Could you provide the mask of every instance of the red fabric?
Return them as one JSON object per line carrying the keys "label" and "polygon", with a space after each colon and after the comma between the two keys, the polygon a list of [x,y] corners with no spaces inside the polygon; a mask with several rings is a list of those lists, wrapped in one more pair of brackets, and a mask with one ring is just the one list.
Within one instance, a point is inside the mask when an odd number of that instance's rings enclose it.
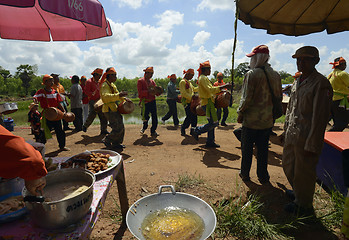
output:
{"label": "red fabric", "polygon": [[[143,98],[144,100],[145,98],[145,102],[150,102],[155,100],[155,96],[154,95],[150,95],[148,90],[148,84],[145,79],[144,77],[142,78],[140,78],[137,83],[138,95],[138,96],[141,102]],[[149,85],[156,86],[156,83],[151,79],[150,78],[150,83]]]}
{"label": "red fabric", "polygon": [[0,125],[0,151],[2,155],[0,159],[0,177],[7,178],[13,178],[18,177],[22,178],[26,180],[32,180],[40,178],[47,174],[44,161],[40,153],[36,150],[29,144],[25,142],[23,138],[14,135],[10,132]]}
{"label": "red fabric", "polygon": [[0,3],[1,4],[12,6],[19,7],[33,7],[35,3],[35,0],[1,0]]}
{"label": "red fabric", "polygon": [[52,89],[50,90],[52,91],[48,91],[44,89],[39,89],[36,93],[33,98],[37,99],[40,102],[40,106],[44,109],[51,107],[56,107],[63,101],[60,95],[56,90]]}
{"label": "red fabric", "polygon": [[[94,81],[93,78],[91,78],[86,81],[85,90],[85,92],[89,99],[90,100],[98,100],[100,97],[100,87],[99,83]],[[96,90],[96,92],[93,96],[93,91],[94,93]]]}
{"label": "red fabric", "polygon": [[89,100],[87,95],[86,92],[85,88],[86,86],[86,82],[85,85],[81,85],[80,83],[80,85],[83,91],[83,95],[82,102],[84,104],[88,104]]}
{"label": "red fabric", "polygon": [[260,53],[269,54],[269,50],[267,46],[265,45],[260,45],[256,47],[252,50],[253,51],[245,56],[250,57],[251,57],[258,53]]}
{"label": "red fabric", "polygon": [[[6,39],[32,40],[37,41],[51,41],[50,33],[53,41],[84,41],[113,35],[110,26],[110,25],[106,18],[103,8],[97,0],[90,0],[80,1],[84,8],[82,21],[81,19],[81,12],[78,6],[78,11],[73,7],[67,7],[69,1],[55,0],[41,0],[39,5],[39,1],[35,1],[35,7],[13,7],[0,4],[0,32],[1,38]],[[40,4],[45,5],[50,12],[46,11],[41,8]],[[95,6],[86,8],[85,4],[90,5],[91,3]],[[52,7],[47,5],[51,5],[56,4]],[[71,3],[77,1],[70,1]],[[92,14],[88,13],[92,11]],[[98,23],[95,25],[92,23]]]}

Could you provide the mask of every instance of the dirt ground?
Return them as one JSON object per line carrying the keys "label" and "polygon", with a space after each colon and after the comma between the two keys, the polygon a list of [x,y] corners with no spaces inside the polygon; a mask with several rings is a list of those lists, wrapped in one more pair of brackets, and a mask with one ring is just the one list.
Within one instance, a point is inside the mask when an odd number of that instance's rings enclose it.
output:
{"label": "dirt ground", "polygon": [[[157,131],[161,135],[156,138],[152,138],[148,129],[143,136],[139,133],[141,125],[126,125],[126,131],[124,143],[127,147],[121,152],[125,167],[127,194],[130,205],[147,194],[156,193],[160,185],[170,184],[174,185],[180,175],[200,176],[209,187],[204,189],[185,189],[187,193],[195,195],[209,203],[214,203],[223,198],[233,195],[256,193],[265,196],[262,201],[270,210],[269,219],[278,219],[285,215],[283,207],[288,201],[284,194],[284,190],[290,187],[284,174],[281,165],[282,148],[277,136],[271,136],[269,152],[269,163],[270,185],[261,185],[256,175],[256,162],[254,157],[251,173],[251,182],[247,184],[241,181],[238,175],[240,169],[241,157],[240,143],[233,134],[233,130],[241,125],[231,123],[226,127],[217,127],[216,132],[216,142],[222,146],[216,149],[209,149],[204,147],[206,138],[206,134],[200,136],[198,143],[192,136],[180,136],[180,130],[169,124],[159,125]],[[127,229],[120,227],[120,223],[114,221],[110,216],[120,214],[116,203],[119,203],[116,182],[109,193],[102,213],[91,235],[91,239],[135,239]],[[67,131],[67,145],[72,151],[64,152],[59,152],[56,138],[50,139],[46,145],[46,156],[58,156],[62,157],[71,156],[86,150],[101,149],[105,148],[101,140],[99,125],[92,125],[86,133],[82,132],[74,133]],[[310,231],[299,234],[295,239],[338,239],[332,234]],[[16,126],[13,133],[23,137],[27,140],[31,140],[33,136],[28,128],[23,128]],[[277,134],[281,134],[281,125],[275,125],[274,130]]]}

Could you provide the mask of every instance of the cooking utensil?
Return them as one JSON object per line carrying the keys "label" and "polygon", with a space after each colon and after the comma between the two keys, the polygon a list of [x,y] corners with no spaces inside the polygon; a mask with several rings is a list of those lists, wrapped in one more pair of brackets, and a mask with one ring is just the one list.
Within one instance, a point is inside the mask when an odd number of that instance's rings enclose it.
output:
{"label": "cooking utensil", "polygon": [[52,229],[59,229],[68,226],[77,222],[85,216],[89,210],[93,199],[93,186],[95,181],[95,177],[93,173],[87,170],[78,168],[67,168],[49,172],[46,177],[46,186],[43,191],[44,193],[46,187],[51,187],[63,183],[70,182],[83,183],[88,186],[88,189],[73,197],[64,200],[45,202],[45,198],[42,196],[31,196],[26,188],[23,189],[22,194],[32,219],[35,224],[43,228]]}
{"label": "cooking utensil", "polygon": [[[201,239],[207,239],[213,232],[216,226],[216,217],[215,213],[211,207],[205,202],[199,198],[195,196],[186,193],[176,192],[172,185],[161,185],[159,189],[158,193],[152,194],[148,196],[142,198],[135,202],[129,209],[126,216],[126,223],[130,231],[136,238],[141,240],[145,240],[145,239],[142,233],[141,226],[144,219],[149,213],[169,207],[177,207],[193,211],[201,217],[205,225],[205,229],[202,235]],[[170,188],[172,192],[161,192],[165,188]]]}

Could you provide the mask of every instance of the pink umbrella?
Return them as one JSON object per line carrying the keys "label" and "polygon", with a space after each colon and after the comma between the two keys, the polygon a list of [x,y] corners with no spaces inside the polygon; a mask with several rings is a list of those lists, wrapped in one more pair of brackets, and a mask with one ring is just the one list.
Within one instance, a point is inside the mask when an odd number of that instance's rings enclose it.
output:
{"label": "pink umbrella", "polygon": [[84,41],[113,35],[110,26],[106,18],[103,8],[99,1],[95,0],[0,0],[0,37],[4,39],[30,40],[37,41],[50,41],[52,37],[52,41]]}

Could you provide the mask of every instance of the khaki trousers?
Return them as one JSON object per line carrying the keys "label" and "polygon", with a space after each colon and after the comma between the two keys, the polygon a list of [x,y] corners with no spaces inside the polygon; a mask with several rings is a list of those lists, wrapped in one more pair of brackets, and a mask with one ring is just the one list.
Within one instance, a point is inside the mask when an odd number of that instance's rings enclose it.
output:
{"label": "khaki trousers", "polygon": [[309,152],[304,150],[304,144],[294,145],[285,143],[283,153],[282,164],[284,172],[289,182],[293,189],[295,196],[295,203],[301,207],[308,208],[312,207],[313,197],[315,189],[316,177],[316,166],[319,159],[319,154]]}

